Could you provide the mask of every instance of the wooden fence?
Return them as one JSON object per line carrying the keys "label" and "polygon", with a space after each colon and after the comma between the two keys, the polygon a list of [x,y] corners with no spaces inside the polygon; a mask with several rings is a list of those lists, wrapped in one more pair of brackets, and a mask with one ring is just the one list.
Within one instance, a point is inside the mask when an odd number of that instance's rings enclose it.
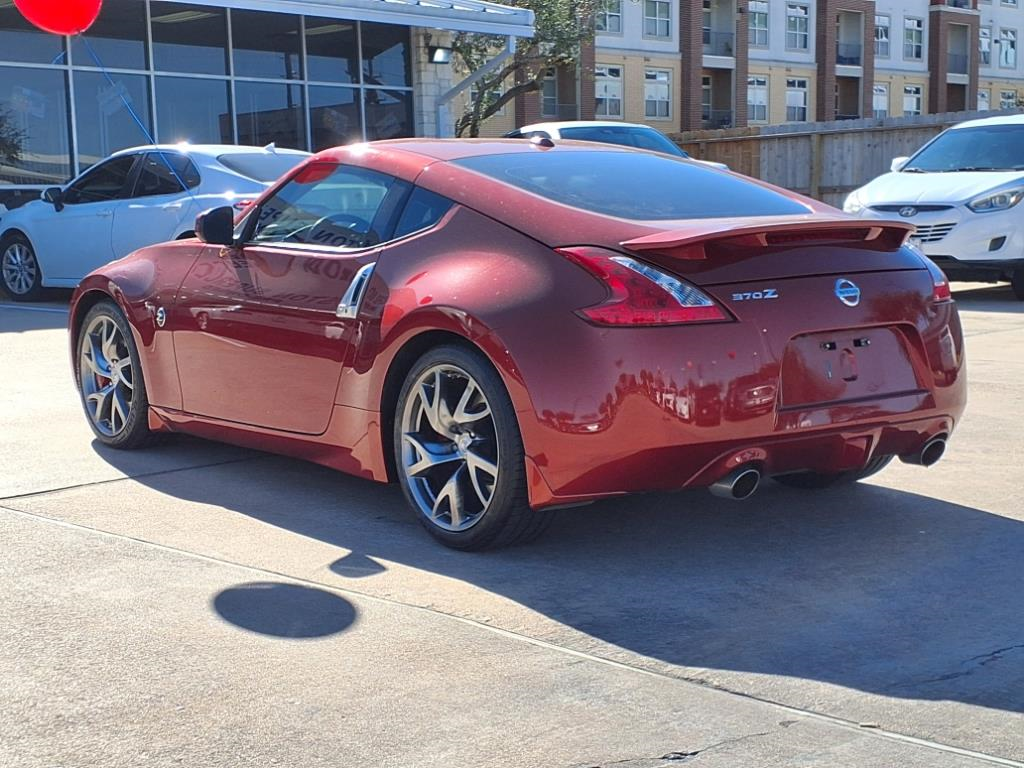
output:
{"label": "wooden fence", "polygon": [[725,163],[733,170],[810,196],[841,208],[847,194],[888,170],[894,157],[911,155],[927,141],[950,125],[976,118],[1007,114],[1018,114],[1019,110],[983,112],[960,112],[896,118],[851,120],[752,127],[741,129],[710,130],[675,134],[673,140],[696,158]]}

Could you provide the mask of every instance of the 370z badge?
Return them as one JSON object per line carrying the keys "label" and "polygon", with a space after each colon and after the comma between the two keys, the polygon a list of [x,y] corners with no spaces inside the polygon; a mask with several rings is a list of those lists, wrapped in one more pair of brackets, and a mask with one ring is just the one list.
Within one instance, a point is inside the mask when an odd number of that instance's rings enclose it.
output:
{"label": "370z badge", "polygon": [[732,293],[732,300],[737,302],[755,300],[766,300],[779,299],[778,289],[770,288],[757,291]]}

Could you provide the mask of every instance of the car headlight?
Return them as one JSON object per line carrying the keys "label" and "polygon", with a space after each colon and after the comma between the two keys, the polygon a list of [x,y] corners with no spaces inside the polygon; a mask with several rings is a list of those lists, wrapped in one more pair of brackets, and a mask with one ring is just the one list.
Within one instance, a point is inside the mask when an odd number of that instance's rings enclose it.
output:
{"label": "car headlight", "polygon": [[971,210],[978,213],[991,212],[1006,210],[1015,206],[1024,198],[1024,188],[1015,188],[985,195],[974,199],[967,203],[967,207]]}
{"label": "car headlight", "polygon": [[848,214],[857,214],[864,209],[865,206],[859,195],[859,190],[856,190],[847,196],[843,206],[843,211]]}

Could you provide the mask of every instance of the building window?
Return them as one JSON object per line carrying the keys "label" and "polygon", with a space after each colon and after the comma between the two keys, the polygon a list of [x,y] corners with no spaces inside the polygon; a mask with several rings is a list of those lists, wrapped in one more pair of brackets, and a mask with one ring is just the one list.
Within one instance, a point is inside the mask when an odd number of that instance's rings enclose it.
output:
{"label": "building window", "polygon": [[807,50],[809,46],[809,6],[801,4],[788,3],[786,14],[786,49]]}
{"label": "building window", "polygon": [[1016,7],[1018,6],[1018,0],[1001,0],[1001,4],[1005,6]]}
{"label": "building window", "polygon": [[991,27],[981,27],[979,30],[979,45],[980,63],[987,66],[991,64],[992,34]]}
{"label": "building window", "polygon": [[890,54],[890,17],[885,15],[875,15],[874,40],[874,48],[876,56],[889,58]]}
{"label": "building window", "polygon": [[711,0],[703,0],[702,5],[702,42],[704,46],[711,45],[712,39],[712,21]]}
{"label": "building window", "polygon": [[[6,86],[0,90],[0,129],[9,123],[19,134],[16,157],[5,161],[0,172],[0,182],[25,185],[36,184],[50,185],[63,183],[73,174],[70,159],[70,134],[67,73],[55,70],[0,66],[0,79]],[[136,135],[134,144],[143,144]]]}
{"label": "building window", "polygon": [[702,76],[702,89],[701,96],[702,120],[706,122],[711,121],[712,97],[711,76]]}
{"label": "building window", "polygon": [[612,33],[622,33],[622,0],[602,0],[599,4],[595,21],[595,28],[597,32]]}
{"label": "building window", "polygon": [[1007,110],[1017,108],[1017,90],[1000,90],[1000,109]]}
{"label": "building window", "polygon": [[888,116],[889,100],[889,86],[886,84],[874,84],[873,89],[872,105],[873,111],[873,117],[877,119],[885,118]]}
{"label": "building window", "polygon": [[227,22],[225,9],[164,2],[152,6],[151,11],[154,68],[159,71],[166,71],[221,75],[227,74]]}
{"label": "building window", "polygon": [[748,119],[753,122],[767,122],[768,118],[768,77],[754,76],[748,78]]}
{"label": "building window", "polygon": [[924,36],[924,23],[922,19],[908,18],[904,18],[904,59],[909,60],[922,60],[923,56]]}
{"label": "building window", "polygon": [[801,78],[791,78],[786,81],[787,85],[786,96],[786,120],[792,122],[802,122],[807,120],[808,86],[808,80]]}
{"label": "building window", "polygon": [[922,112],[922,86],[918,85],[906,85],[903,90],[903,111],[905,115],[920,115]]}
{"label": "building window", "polygon": [[1016,69],[1016,54],[1017,32],[1012,29],[1004,28],[1000,30],[1000,68]]}
{"label": "building window", "polygon": [[557,116],[558,112],[558,93],[556,72],[555,68],[548,68],[545,72],[542,82],[541,93],[541,114],[548,117]]}
{"label": "building window", "polygon": [[644,7],[644,36],[670,38],[671,3],[667,0],[645,0]]}
{"label": "building window", "polygon": [[595,68],[595,115],[599,117],[622,117],[622,100],[623,96],[622,75],[622,67],[598,65]]}
{"label": "building window", "polygon": [[769,41],[768,23],[769,19],[769,3],[765,0],[751,0],[748,7],[749,19],[749,45],[755,47],[768,47]]}
{"label": "building window", "polygon": [[670,94],[670,72],[666,70],[646,69],[645,74],[644,94],[645,102],[645,114],[646,118],[663,119],[668,119],[671,114],[670,105],[671,101]]}
{"label": "building window", "polygon": [[990,90],[979,90],[978,93],[977,107],[979,111],[990,111]]}

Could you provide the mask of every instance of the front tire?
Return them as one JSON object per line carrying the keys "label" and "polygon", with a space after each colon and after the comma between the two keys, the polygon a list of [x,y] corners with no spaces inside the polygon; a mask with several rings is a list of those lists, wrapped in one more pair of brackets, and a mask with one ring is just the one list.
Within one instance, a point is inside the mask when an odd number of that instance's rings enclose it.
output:
{"label": "front tire", "polygon": [[129,324],[117,306],[112,301],[101,301],[90,309],[81,324],[76,344],[75,373],[82,401],[90,426],[99,442],[114,449],[132,449],[142,447],[154,437],[148,427],[148,402],[139,355]]}
{"label": "front tire", "polygon": [[1019,300],[1024,301],[1024,269],[1018,269],[1012,274],[1011,285],[1016,298]]}
{"label": "front tire", "polygon": [[810,472],[802,472],[777,476],[773,478],[777,482],[788,487],[803,489],[822,489],[838,485],[850,484],[869,477],[881,471],[892,461],[893,456],[887,455],[873,457],[866,466],[858,470],[830,474]]}
{"label": "front tire", "polygon": [[7,294],[15,301],[34,301],[39,299],[42,292],[42,272],[31,243],[21,234],[13,234],[4,238],[0,244],[0,279]]}
{"label": "front tire", "polygon": [[546,529],[554,513],[529,509],[527,498],[524,452],[513,405],[500,377],[483,355],[457,346],[445,345],[426,352],[410,370],[398,398],[394,424],[394,456],[402,490],[421,523],[433,537],[448,547],[463,550],[478,550],[522,543],[534,539]]}

